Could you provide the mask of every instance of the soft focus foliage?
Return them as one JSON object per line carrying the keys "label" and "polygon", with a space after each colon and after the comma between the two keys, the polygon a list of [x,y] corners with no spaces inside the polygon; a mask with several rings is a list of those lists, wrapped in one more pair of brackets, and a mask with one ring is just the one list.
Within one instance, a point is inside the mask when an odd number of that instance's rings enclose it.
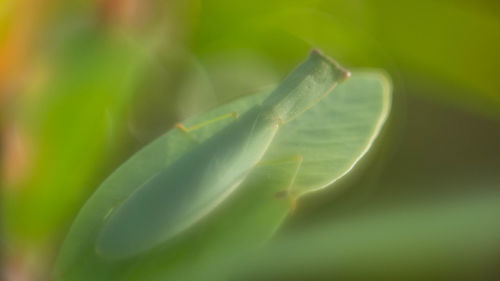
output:
{"label": "soft focus foliage", "polygon": [[[321,0],[214,1],[138,0],[2,0],[0,4],[0,96],[2,151],[1,155],[2,271],[6,280],[48,280],[54,266],[55,256],[78,211],[103,180],[132,154],[172,127],[174,123],[235,98],[258,92],[280,81],[313,46],[319,48],[349,68],[374,67],[386,69],[394,81],[394,105],[388,125],[367,158],[331,189],[305,196],[280,229],[276,244],[255,255],[263,259],[248,257],[248,267],[234,264],[234,278],[275,278],[292,275],[299,279],[361,279],[369,277],[375,270],[380,279],[410,279],[420,273],[420,279],[454,279],[458,276],[471,280],[498,279],[499,232],[494,226],[496,193],[500,179],[500,83],[498,78],[500,61],[500,5],[494,1],[430,1],[361,0],[355,1]],[[191,266],[184,262],[204,243],[196,242],[179,263],[178,272]],[[380,256],[382,267],[393,265],[404,270],[376,271],[370,264]],[[304,251],[309,259],[299,268],[288,258]],[[133,273],[138,280],[156,264],[147,264]],[[254,218],[263,222],[275,219],[266,212]],[[297,245],[290,253],[281,251],[282,245]],[[225,262],[222,258],[216,269],[223,272]],[[365,214],[365,219],[351,218],[356,213]],[[229,223],[220,229],[231,231],[233,223]],[[396,238],[399,249],[390,248]],[[411,202],[412,210],[407,212],[406,202]],[[349,268],[360,269],[354,276]],[[309,227],[310,220],[320,222]],[[351,144],[346,136],[341,142]]]}

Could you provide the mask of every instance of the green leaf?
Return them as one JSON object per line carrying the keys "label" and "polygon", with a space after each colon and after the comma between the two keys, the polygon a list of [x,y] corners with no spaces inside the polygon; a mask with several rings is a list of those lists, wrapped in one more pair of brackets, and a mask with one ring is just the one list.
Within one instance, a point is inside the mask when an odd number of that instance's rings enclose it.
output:
{"label": "green leaf", "polygon": [[469,111],[486,114],[498,120],[500,116],[500,85],[496,78],[500,57],[496,54],[500,46],[500,36],[495,36],[500,28],[497,2],[485,1],[434,1],[430,0],[412,1],[380,0],[342,1],[338,0],[320,1],[296,1],[268,0],[263,3],[253,2],[242,5],[238,2],[226,0],[204,1],[196,37],[195,53],[203,59],[235,49],[243,49],[253,51],[263,57],[273,57],[272,63],[281,71],[288,67],[288,63],[312,46],[318,47],[331,54],[341,61],[348,61],[354,66],[367,66],[385,68],[408,94],[451,105]]}
{"label": "green leaf", "polygon": [[94,29],[85,27],[66,38],[44,67],[45,81],[28,88],[26,96],[32,99],[27,100],[18,116],[22,127],[28,132],[28,143],[33,145],[30,149],[29,159],[30,165],[29,176],[5,190],[2,207],[9,239],[25,242],[21,237],[31,240],[43,240],[60,228],[76,210],[76,204],[89,189],[89,183],[97,176],[104,155],[109,145],[116,141],[112,133],[117,133],[116,126],[117,121],[122,120],[124,111],[130,104],[132,94],[141,76],[145,58],[141,50],[130,44],[124,37],[108,32],[101,32]]}
{"label": "green leaf", "polygon": [[324,188],[331,184],[350,171],[369,149],[377,136],[388,115],[390,109],[392,85],[385,74],[371,71],[358,71],[349,80],[338,86],[331,95],[308,111],[304,115],[288,124],[278,135],[266,155],[267,159],[279,159],[284,157],[298,154],[303,156],[303,161],[294,184],[292,191],[298,195]]}
{"label": "green leaf", "polygon": [[[216,257],[231,257],[235,259],[268,240],[280,225],[290,209],[290,200],[276,197],[276,192],[285,188],[293,174],[293,165],[286,163],[279,165],[257,167],[239,190],[196,226],[146,256],[118,263],[106,262],[94,253],[95,241],[104,217],[112,207],[120,203],[143,181],[167,166],[184,153],[222,128],[231,120],[227,120],[192,132],[193,141],[177,130],[171,130],[135,155],[110,176],[89,200],[76,219],[64,245],[59,258],[57,273],[59,280],[85,280],[85,274],[92,274],[93,278],[120,280],[126,276],[128,280],[148,280],[158,278],[165,280],[180,278],[194,280],[215,280],[224,276],[223,265],[218,263]],[[316,161],[304,161],[304,166],[297,178],[297,190],[299,194],[323,187],[348,172],[357,161],[370,147],[388,113],[391,93],[390,83],[384,75],[376,71],[356,72],[325,99],[279,131],[277,142],[273,145],[270,156],[288,156],[301,153],[305,159],[331,154],[339,156],[327,158],[329,170],[314,171]],[[241,113],[262,100],[269,94],[263,93],[240,99],[187,121],[187,125],[198,123],[235,110]],[[300,136],[304,132],[319,137],[324,134],[324,144],[312,144],[313,138]],[[292,136],[298,138],[292,142],[286,140]],[[329,130],[338,130],[335,134]]]}
{"label": "green leaf", "polygon": [[238,266],[239,275],[231,280],[323,280],[321,276],[336,276],[336,280],[417,280],[428,279],[430,275],[433,280],[490,280],[497,267],[494,261],[500,246],[500,226],[497,221],[500,210],[500,194],[498,190],[478,191],[443,197],[439,201],[434,197],[417,201],[407,199],[369,206],[353,214],[346,214],[333,221],[324,219],[308,225],[308,228],[297,228],[278,237],[264,249]]}

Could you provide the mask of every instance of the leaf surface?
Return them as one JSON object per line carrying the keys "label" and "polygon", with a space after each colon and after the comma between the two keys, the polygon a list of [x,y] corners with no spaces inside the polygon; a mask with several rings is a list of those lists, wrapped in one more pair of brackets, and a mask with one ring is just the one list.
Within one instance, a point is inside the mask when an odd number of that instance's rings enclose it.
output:
{"label": "leaf surface", "polygon": [[[145,256],[117,263],[106,262],[94,253],[94,244],[103,220],[110,209],[128,196],[139,183],[170,164],[181,155],[194,147],[198,141],[205,140],[232,121],[226,120],[192,132],[190,141],[180,130],[171,130],[136,154],[109,177],[89,200],[78,216],[60,254],[57,273],[61,280],[84,280],[87,273],[95,278],[115,280],[219,280],[225,277],[224,264],[217,262],[229,258],[235,261],[267,241],[279,227],[290,210],[290,200],[286,197],[277,196],[277,192],[285,188],[293,175],[294,165],[290,163],[258,166],[236,193],[223,202],[219,207],[191,229]],[[388,114],[391,95],[390,81],[379,71],[356,72],[330,95],[298,118],[280,129],[276,141],[272,146],[267,158],[295,155],[299,152],[305,158],[294,188],[298,195],[324,187],[348,172],[370,147]],[[253,105],[263,100],[268,94],[263,93],[242,98],[187,121],[188,126],[232,111],[245,112]],[[324,169],[318,170],[316,161],[319,156],[328,163]],[[300,137],[306,132],[309,137]]]}

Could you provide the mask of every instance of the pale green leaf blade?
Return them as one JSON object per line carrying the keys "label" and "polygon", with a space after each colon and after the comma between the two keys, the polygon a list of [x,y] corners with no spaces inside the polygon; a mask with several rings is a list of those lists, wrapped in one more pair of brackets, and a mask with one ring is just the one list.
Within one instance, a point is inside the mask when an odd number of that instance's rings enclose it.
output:
{"label": "pale green leaf blade", "polygon": [[282,129],[266,155],[267,159],[276,159],[299,154],[303,156],[303,161],[292,189],[298,195],[323,188],[331,184],[350,171],[353,167],[366,153],[379,133],[388,115],[391,103],[392,85],[386,73],[373,71],[357,71],[345,82],[340,84],[329,96]]}
{"label": "pale green leaf blade", "polygon": [[[178,130],[170,131],[135,155],[107,179],[85,206],[76,220],[60,255],[58,267],[59,280],[85,280],[85,274],[92,274],[94,278],[121,280],[155,280],[155,278],[176,280],[179,276],[191,276],[208,280],[217,280],[225,271],[217,270],[221,265],[213,257],[240,257],[256,246],[266,242],[278,228],[290,209],[290,202],[284,198],[277,198],[276,192],[283,189],[290,179],[293,171],[290,164],[259,167],[249,178],[238,193],[231,197],[211,215],[184,235],[139,260],[134,260],[111,264],[94,254],[94,245],[102,220],[111,208],[127,197],[137,184],[163,168],[195,145],[196,141],[202,141],[226,125],[225,121],[194,131],[190,140]],[[248,108],[264,99],[268,95],[265,93],[241,99],[186,122],[188,126],[232,111],[245,112]],[[387,82],[378,72],[367,72],[359,77],[355,72],[353,76],[355,83],[344,82],[348,87],[345,91],[350,92],[349,87],[375,79],[381,85]],[[383,94],[368,96],[373,99],[390,98],[390,88],[376,87],[372,91],[387,91]],[[379,133],[378,129],[367,134],[367,140],[361,144],[369,147],[374,136]],[[366,122],[378,122],[380,115],[375,109],[373,119],[367,118]],[[325,100],[328,104],[337,102],[335,92]],[[368,102],[358,98],[359,103]],[[288,132],[285,126],[282,131]]]}

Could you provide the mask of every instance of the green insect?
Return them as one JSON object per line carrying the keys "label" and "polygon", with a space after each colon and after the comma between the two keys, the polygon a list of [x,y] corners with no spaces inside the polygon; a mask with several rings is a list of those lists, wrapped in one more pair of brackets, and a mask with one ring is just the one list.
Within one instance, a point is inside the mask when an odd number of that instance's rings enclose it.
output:
{"label": "green insect", "polygon": [[[189,152],[182,156],[166,169],[155,175],[139,187],[107,216],[96,241],[96,252],[103,257],[111,259],[120,259],[134,256],[150,250],[189,227],[213,209],[243,182],[252,169],[260,162],[277,133],[280,127],[299,116],[309,108],[313,106],[333,90],[338,83],[348,77],[349,73],[335,62],[314,49],[308,59],[289,75],[286,79],[267,99],[244,114],[235,121]],[[177,199],[173,204],[165,204],[165,198],[170,196]],[[289,195],[286,189],[276,196],[281,198]],[[179,124],[180,129],[188,132],[194,128],[189,129]],[[300,165],[301,156],[297,156],[297,170]]]}

